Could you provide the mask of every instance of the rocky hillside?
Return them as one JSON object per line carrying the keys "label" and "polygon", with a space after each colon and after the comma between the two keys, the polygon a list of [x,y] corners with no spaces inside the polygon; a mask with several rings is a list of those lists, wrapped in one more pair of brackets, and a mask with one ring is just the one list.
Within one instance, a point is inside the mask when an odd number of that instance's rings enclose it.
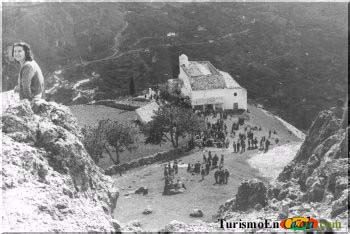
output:
{"label": "rocky hillside", "polygon": [[[349,163],[348,156],[348,130],[347,121],[339,119],[330,111],[324,111],[319,114],[317,118],[313,123],[306,138],[304,143],[295,158],[283,171],[277,179],[282,183],[287,185],[291,181],[295,182],[289,187],[299,187],[302,193],[294,199],[306,202],[319,202],[327,205],[329,209],[325,210],[324,217],[334,218],[339,217],[345,218],[348,214],[348,169]],[[289,197],[294,192],[287,190],[281,190],[277,198]]]}
{"label": "rocky hillside", "polygon": [[111,218],[116,205],[119,194],[116,186],[109,177],[104,175],[100,168],[96,166],[81,142],[81,134],[75,119],[71,114],[68,108],[58,104],[39,101],[31,105],[28,101],[24,100],[12,106],[4,112],[1,119],[2,127],[2,199],[2,213],[3,231],[8,232],[38,231],[43,232],[66,232],[70,231],[97,232],[106,232],[123,230],[119,223]]}
{"label": "rocky hillside", "polygon": [[[79,103],[95,99],[112,98],[127,94],[129,82],[133,76],[137,92],[176,76],[178,72],[178,55],[184,53],[194,60],[209,60],[218,68],[228,72],[243,86],[248,89],[248,97],[257,101],[272,110],[300,129],[308,129],[317,112],[333,105],[338,98],[343,98],[347,92],[347,3],[146,3],[3,3],[3,52],[15,41],[24,40],[31,44],[39,63],[45,71],[48,89],[59,81],[60,86],[53,94],[53,99],[64,104],[71,103],[76,96],[73,86],[77,80],[92,79],[90,83],[85,83],[85,92]],[[8,90],[15,86],[18,69],[4,52],[3,57],[3,89]]]}

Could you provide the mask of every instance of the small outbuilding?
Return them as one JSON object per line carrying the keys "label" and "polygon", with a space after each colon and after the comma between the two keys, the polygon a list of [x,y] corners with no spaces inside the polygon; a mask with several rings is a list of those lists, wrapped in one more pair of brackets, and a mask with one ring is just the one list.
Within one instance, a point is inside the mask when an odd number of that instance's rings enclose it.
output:
{"label": "small outbuilding", "polygon": [[135,111],[137,115],[137,119],[142,123],[145,124],[151,121],[153,116],[154,116],[156,111],[159,109],[159,105],[154,101],[148,104],[137,109]]}

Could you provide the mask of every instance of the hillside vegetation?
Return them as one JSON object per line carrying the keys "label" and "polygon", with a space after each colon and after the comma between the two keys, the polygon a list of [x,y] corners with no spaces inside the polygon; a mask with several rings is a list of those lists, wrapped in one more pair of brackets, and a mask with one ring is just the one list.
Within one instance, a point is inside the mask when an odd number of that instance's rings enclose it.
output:
{"label": "hillside vegetation", "polygon": [[[60,77],[71,82],[91,76],[93,71],[101,76],[89,84],[97,89],[93,99],[111,98],[127,94],[130,77],[134,77],[136,90],[139,91],[178,75],[178,55],[185,52],[191,60],[210,60],[217,68],[228,72],[243,86],[248,89],[248,97],[265,105],[299,128],[306,129],[318,111],[333,106],[337,98],[343,98],[347,91],[347,5],[343,3],[37,3],[33,5],[14,3],[5,3],[3,14],[3,52],[13,41],[24,40],[31,44],[40,64],[44,69],[49,84],[55,70],[61,70]],[[4,89],[12,89],[16,82],[17,68],[3,54]],[[62,93],[70,94],[69,87],[58,91],[55,99],[64,103],[69,103]]]}

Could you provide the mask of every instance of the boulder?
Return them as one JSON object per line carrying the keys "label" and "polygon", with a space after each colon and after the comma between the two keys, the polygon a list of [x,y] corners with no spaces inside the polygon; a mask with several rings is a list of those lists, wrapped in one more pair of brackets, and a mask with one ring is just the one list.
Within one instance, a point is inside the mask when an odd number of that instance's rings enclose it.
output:
{"label": "boulder", "polygon": [[146,215],[149,214],[150,214],[154,211],[149,207],[148,207],[141,213]]}
{"label": "boulder", "polygon": [[236,202],[235,207],[237,210],[244,211],[248,210],[250,208],[254,208],[256,204],[260,204],[264,208],[267,204],[267,189],[263,182],[257,181],[250,181],[248,182],[244,182],[239,186],[238,191],[236,195]]}
{"label": "boulder", "polygon": [[203,213],[202,210],[198,209],[193,209],[193,210],[190,214],[191,217],[203,217]]}
{"label": "boulder", "polygon": [[136,191],[135,189],[135,194],[140,194],[147,195],[148,193],[148,188],[146,187],[142,187],[138,188]]}
{"label": "boulder", "polygon": [[141,227],[142,225],[140,221],[138,220],[134,220],[130,221],[127,225],[137,227]]}

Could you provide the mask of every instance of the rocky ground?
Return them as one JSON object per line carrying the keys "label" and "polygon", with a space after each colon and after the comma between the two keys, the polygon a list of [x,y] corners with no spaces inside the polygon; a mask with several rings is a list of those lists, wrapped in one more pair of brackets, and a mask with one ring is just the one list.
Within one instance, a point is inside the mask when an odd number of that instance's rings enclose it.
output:
{"label": "rocky ground", "polygon": [[2,192],[2,215],[3,231],[8,232],[40,231],[45,232],[86,231],[110,232],[127,229],[136,230],[133,226],[122,225],[110,217],[116,206],[119,194],[116,184],[97,167],[85,150],[81,142],[81,134],[75,119],[67,107],[41,100],[33,103],[25,100],[12,105],[9,109],[3,111],[1,120],[2,130],[2,182],[1,186]]}

